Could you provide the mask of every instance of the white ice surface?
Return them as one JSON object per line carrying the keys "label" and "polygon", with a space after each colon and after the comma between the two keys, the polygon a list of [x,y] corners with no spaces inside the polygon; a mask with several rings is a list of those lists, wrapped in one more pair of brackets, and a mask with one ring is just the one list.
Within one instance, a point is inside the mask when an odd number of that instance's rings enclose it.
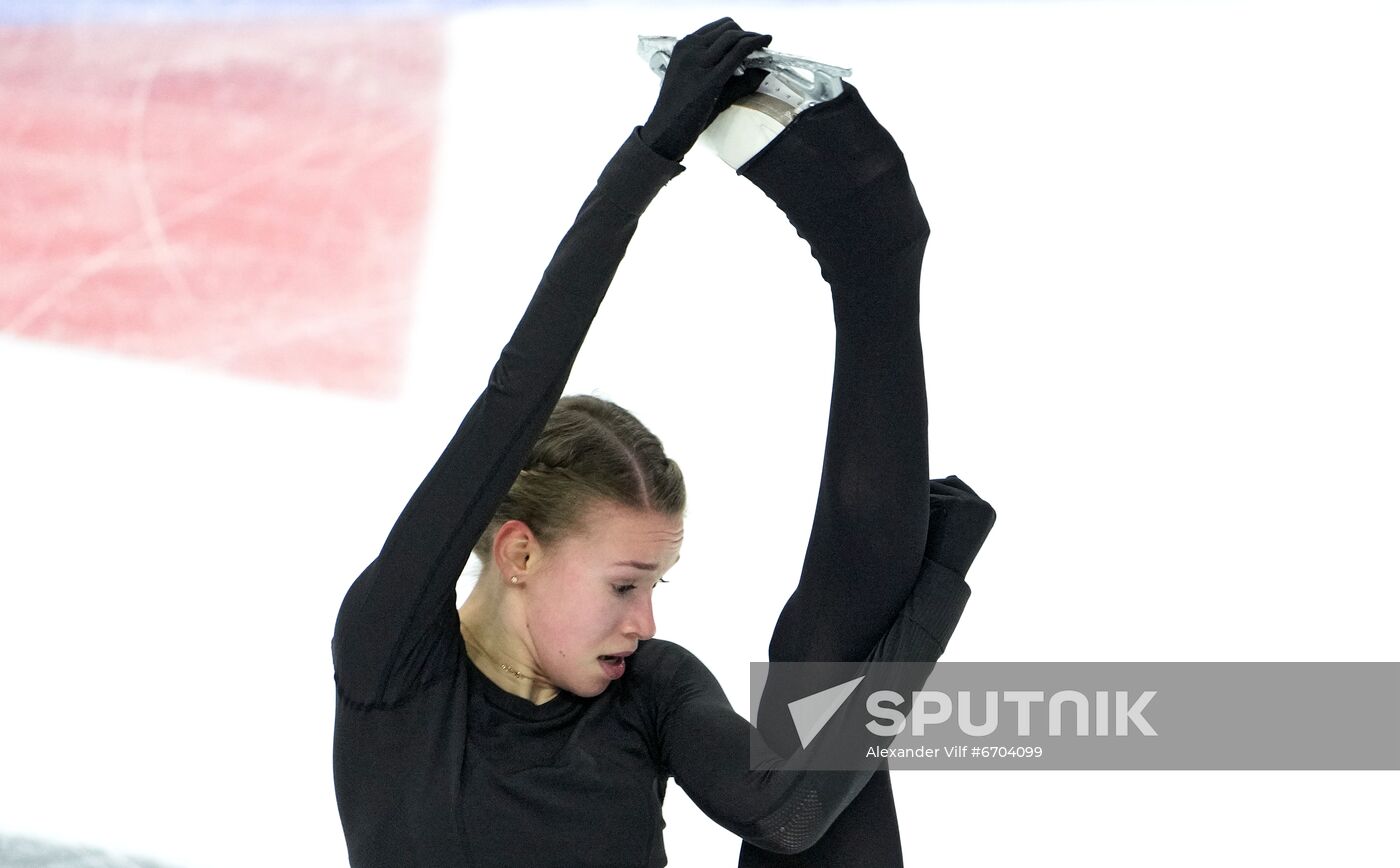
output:
{"label": "white ice surface", "polygon": [[[632,50],[636,34],[683,33],[724,13],[774,36],[774,47],[842,65],[904,150],[933,229],[924,272],[923,319],[931,405],[932,473],[961,475],[999,509],[999,521],[969,578],[975,591],[946,660],[1399,660],[1395,376],[1400,223],[1397,8],[1384,2],[1050,2],[817,6],[557,7],[477,12],[455,19],[433,210],[406,390],[398,402],[372,402],[0,336],[0,690],[0,830],[94,843],[195,868],[345,864],[331,781],[331,632],[337,604],[478,392],[556,245],[607,158],[649,110],[658,84]],[[815,262],[768,199],[700,149],[647,212],[576,366],[568,391],[596,391],[634,410],[684,466],[691,491],[685,556],[657,597],[658,634],[694,649],[746,712],[748,660],[759,660],[801,562],[820,467],[831,360],[830,308]],[[1377,864],[1394,858],[1393,773],[909,772],[895,775],[907,864]],[[674,866],[732,865],[738,843],[668,788],[666,844]]]}

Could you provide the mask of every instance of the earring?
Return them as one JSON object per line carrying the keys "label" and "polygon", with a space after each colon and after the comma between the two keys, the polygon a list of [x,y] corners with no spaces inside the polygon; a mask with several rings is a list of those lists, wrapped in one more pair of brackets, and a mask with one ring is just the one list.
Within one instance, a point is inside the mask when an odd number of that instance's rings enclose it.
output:
{"label": "earring", "polygon": [[519,580],[518,576],[512,576],[510,580],[512,584],[516,584],[520,581]]}

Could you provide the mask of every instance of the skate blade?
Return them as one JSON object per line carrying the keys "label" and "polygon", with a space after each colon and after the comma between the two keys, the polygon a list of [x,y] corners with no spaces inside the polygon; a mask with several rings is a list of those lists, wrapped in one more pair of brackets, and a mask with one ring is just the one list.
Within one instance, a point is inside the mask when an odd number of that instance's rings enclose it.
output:
{"label": "skate blade", "polygon": [[[823,63],[799,56],[770,51],[765,48],[752,53],[745,58],[734,74],[742,74],[745,69],[754,68],[767,69],[769,73],[760,87],[760,92],[766,92],[788,103],[797,112],[835,97],[842,92],[841,78],[852,75],[852,69]],[[663,77],[677,38],[669,36],[638,36],[638,54],[658,76]],[[797,71],[802,70],[811,74],[810,80]]]}

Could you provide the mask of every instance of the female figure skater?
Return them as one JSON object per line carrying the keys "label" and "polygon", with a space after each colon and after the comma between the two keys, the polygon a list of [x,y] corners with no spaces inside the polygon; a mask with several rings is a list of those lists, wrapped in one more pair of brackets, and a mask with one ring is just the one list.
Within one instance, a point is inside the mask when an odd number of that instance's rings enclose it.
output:
{"label": "female figure skater", "polygon": [[[733,710],[713,675],[689,651],[654,636],[650,595],[679,556],[685,495],[681,474],[654,436],[623,408],[590,396],[560,397],[575,357],[644,210],[715,115],[762,82],[761,69],[733,77],[743,58],[771,40],[723,18],[677,42],[656,106],[607,164],[567,232],[480,397],[400,515],[378,556],[352,584],[339,610],[332,643],[337,699],[333,761],[337,799],[352,866],[665,866],[661,806],[669,776],[713,819],[743,838],[742,865],[900,865],[899,844],[887,772],[813,772],[749,767],[751,725]],[[738,172],[760,186],[810,244],[833,294],[837,343],[828,439],[813,531],[798,587],[780,617],[769,652],[776,660],[937,661],[970,593],[962,577],[992,524],[992,509],[957,479],[927,480],[926,402],[917,314],[919,271],[928,229],[898,149],[849,84],[839,97],[808,109]],[[759,729],[783,756],[797,743],[773,712],[785,687],[766,694]],[[455,583],[473,550],[482,558],[482,575],[461,609],[455,609]]]}

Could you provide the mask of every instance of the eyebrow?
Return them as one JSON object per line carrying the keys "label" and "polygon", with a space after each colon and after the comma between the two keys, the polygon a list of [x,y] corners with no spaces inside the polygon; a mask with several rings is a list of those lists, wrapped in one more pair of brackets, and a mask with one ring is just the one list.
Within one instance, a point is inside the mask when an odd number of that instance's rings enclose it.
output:
{"label": "eyebrow", "polygon": [[[620,561],[613,564],[616,566],[622,566],[635,568],[644,571],[654,571],[659,568],[659,564],[646,563],[633,560],[631,561]],[[677,562],[680,560],[677,557]]]}

